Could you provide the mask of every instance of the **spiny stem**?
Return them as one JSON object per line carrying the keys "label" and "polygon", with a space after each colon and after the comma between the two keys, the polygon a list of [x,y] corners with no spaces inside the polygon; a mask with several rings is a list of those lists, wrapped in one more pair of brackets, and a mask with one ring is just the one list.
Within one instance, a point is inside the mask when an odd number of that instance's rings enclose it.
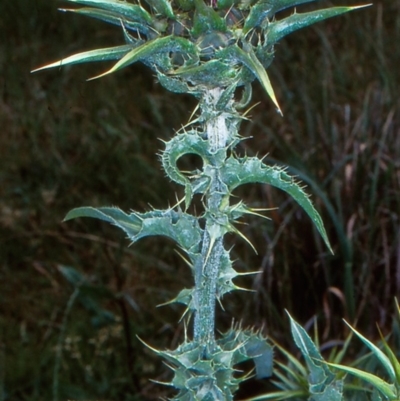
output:
{"label": "spiny stem", "polygon": [[[210,186],[205,196],[206,212],[206,225],[202,242],[201,259],[201,264],[195,268],[195,298],[196,310],[194,322],[194,340],[205,346],[209,352],[216,349],[215,334],[215,307],[217,295],[217,280],[222,256],[224,252],[223,239],[223,234],[215,236],[212,229],[219,226],[216,218],[220,213],[221,205],[226,194],[222,183],[218,164],[215,161],[212,171]],[[208,141],[210,153],[215,154],[218,150],[226,148],[227,144],[234,133],[229,128],[227,121],[227,114],[215,109],[222,92],[220,88],[208,90],[203,96],[202,113],[205,118],[204,126]]]}

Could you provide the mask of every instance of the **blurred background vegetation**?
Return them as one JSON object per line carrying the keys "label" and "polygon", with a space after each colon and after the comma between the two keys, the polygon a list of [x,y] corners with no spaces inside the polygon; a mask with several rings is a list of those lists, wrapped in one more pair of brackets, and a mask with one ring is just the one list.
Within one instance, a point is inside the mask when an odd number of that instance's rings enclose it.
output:
{"label": "blurred background vegetation", "polygon": [[[169,393],[148,379],[166,380],[165,365],[136,338],[156,347],[173,348],[183,339],[183,327],[177,323],[183,310],[178,307],[155,307],[173,298],[181,288],[192,286],[190,274],[171,243],[155,238],[132,245],[113,227],[86,219],[62,224],[63,217],[70,208],[85,205],[119,205],[122,209],[144,211],[150,207],[163,208],[174,203],[183,190],[166,181],[156,154],[174,131],[187,121],[195,105],[194,99],[165,92],[141,64],[100,80],[84,81],[105,69],[105,65],[88,65],[32,74],[29,70],[78,51],[120,44],[123,38],[118,29],[74,15],[66,15],[57,11],[58,2],[46,0],[8,0],[0,2],[0,276],[0,400],[152,400]],[[317,316],[322,345],[342,340],[348,334],[341,318],[349,319],[367,338],[377,338],[376,322],[386,334],[393,330],[394,296],[400,292],[400,5],[399,0],[380,0],[371,7],[320,24],[291,36],[276,48],[276,58],[270,72],[285,118],[276,115],[270,101],[256,88],[253,102],[261,103],[251,111],[253,122],[243,124],[242,134],[252,138],[241,143],[241,153],[267,155],[267,162],[289,164],[291,172],[305,182],[325,223],[336,255],[329,255],[305,214],[285,194],[265,186],[249,186],[236,193],[253,206],[278,208],[268,213],[271,220],[248,219],[242,230],[258,249],[258,256],[241,239],[229,238],[238,271],[260,270],[260,274],[239,283],[255,292],[231,294],[224,301],[225,311],[219,310],[219,328],[226,329],[234,318],[263,329],[269,335],[290,348],[292,344],[284,308],[308,328]],[[190,168],[197,160],[186,157],[181,166]]]}

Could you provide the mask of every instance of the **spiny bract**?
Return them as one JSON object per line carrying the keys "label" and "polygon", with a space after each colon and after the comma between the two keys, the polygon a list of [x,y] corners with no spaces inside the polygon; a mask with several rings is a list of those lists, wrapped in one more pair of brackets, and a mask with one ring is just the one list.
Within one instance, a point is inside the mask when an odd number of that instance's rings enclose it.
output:
{"label": "spiny bract", "polygon": [[275,14],[285,9],[318,0],[210,0],[206,2],[202,0],[145,0],[145,5],[118,0],[66,0],[84,6],[76,9],[60,9],[64,11],[73,12],[104,21],[121,27],[126,44],[119,46],[94,50],[77,54],[38,69],[41,69],[92,61],[119,60],[112,68],[98,77],[111,73],[136,62],[141,61],[152,69],[157,75],[159,82],[170,91],[200,95],[211,88],[248,85],[255,79],[258,79],[280,112],[279,107],[267,74],[265,70],[272,62],[275,44],[282,38],[290,33],[319,21],[347,12],[358,7],[333,7],[317,11],[293,14],[280,20],[275,20]]}

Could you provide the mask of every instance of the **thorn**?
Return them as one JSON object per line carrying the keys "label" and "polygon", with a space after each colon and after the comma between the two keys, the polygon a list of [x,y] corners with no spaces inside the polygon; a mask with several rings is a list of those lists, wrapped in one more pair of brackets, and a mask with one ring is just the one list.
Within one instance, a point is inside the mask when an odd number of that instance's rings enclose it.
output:
{"label": "thorn", "polygon": [[187,334],[187,326],[186,321],[183,322],[184,326],[184,343],[187,343],[187,337],[188,339]]}
{"label": "thorn", "polygon": [[[179,207],[179,205],[183,203],[185,201],[185,197],[183,197],[183,198],[179,200],[177,196],[177,194],[175,194],[177,199],[177,203],[173,206],[171,207],[173,208],[169,208],[172,210]],[[181,211],[180,207],[179,210]]]}
{"label": "thorn", "polygon": [[[148,380],[156,384],[164,385],[166,386],[173,387],[173,384],[169,382],[164,382],[152,379],[150,379]],[[174,369],[173,367],[168,365],[165,362],[165,366],[166,364],[171,370],[175,370]]]}
{"label": "thorn", "polygon": [[231,224],[230,228],[233,229],[231,230],[240,236],[242,238],[251,246],[254,251],[256,255],[258,254],[256,249],[248,238],[242,233],[233,226]]}
{"label": "thorn", "polygon": [[217,300],[222,310],[225,312],[225,309],[224,308],[221,300],[220,297],[217,297]]}
{"label": "thorn", "polygon": [[137,339],[144,345],[151,350],[157,354],[161,354],[162,352],[152,347],[145,342],[137,335],[136,334]]}
{"label": "thorn", "polygon": [[178,254],[187,265],[192,269],[193,269],[193,264],[189,262],[189,260],[182,255],[179,251],[175,249],[174,251]]}
{"label": "thorn", "polygon": [[262,274],[263,272],[259,270],[259,271],[243,272],[236,272],[238,276],[244,276],[249,275]]}
{"label": "thorn", "polygon": [[[256,212],[257,209],[247,208],[246,207],[247,211],[246,209],[245,213],[248,214],[256,216],[269,220],[271,220],[272,219],[268,217]],[[268,210],[275,210],[278,208],[274,208],[272,209],[267,209]],[[263,211],[266,209],[264,209],[259,209]]]}
{"label": "thorn", "polygon": [[278,207],[274,207],[270,208],[249,208],[250,210],[255,211],[266,211],[277,210],[280,208]]}
{"label": "thorn", "polygon": [[[178,322],[180,323],[189,312],[190,312],[191,314],[190,309],[188,305],[187,307],[180,318]],[[190,320],[190,316],[189,314],[189,318]]]}
{"label": "thorn", "polygon": [[156,210],[148,201],[148,205],[152,210],[152,211]]}
{"label": "thorn", "polygon": [[204,271],[204,266],[206,265],[212,249],[214,245],[215,241],[216,240],[212,237],[210,237],[210,245],[204,262],[203,269]]}
{"label": "thorn", "polygon": [[135,41],[131,35],[127,32],[125,25],[122,19],[120,18],[119,20],[126,40],[130,43],[135,43]]}
{"label": "thorn", "polygon": [[[199,110],[200,106],[201,105],[197,104],[190,116],[188,122],[185,126],[185,127],[191,124],[192,124],[191,120],[195,113]],[[197,119],[192,123],[197,122],[195,121],[199,119],[197,117]]]}
{"label": "thorn", "polygon": [[254,108],[258,106],[258,105],[262,103],[260,102],[258,102],[248,108],[242,115],[242,117],[244,117],[245,118],[248,113]]}
{"label": "thorn", "polygon": [[234,286],[235,290],[241,291],[250,292],[256,293],[258,291],[251,289],[249,289],[237,286]]}

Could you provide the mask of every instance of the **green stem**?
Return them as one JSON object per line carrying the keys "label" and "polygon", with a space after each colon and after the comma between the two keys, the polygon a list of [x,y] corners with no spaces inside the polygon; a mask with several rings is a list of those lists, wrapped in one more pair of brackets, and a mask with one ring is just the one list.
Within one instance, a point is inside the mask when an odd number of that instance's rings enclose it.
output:
{"label": "green stem", "polygon": [[[210,169],[210,186],[205,196],[206,214],[205,212],[206,224],[202,243],[201,258],[201,263],[195,267],[195,297],[196,311],[194,321],[194,340],[203,345],[210,351],[216,350],[215,338],[215,307],[217,295],[217,282],[222,256],[225,250],[223,244],[224,231],[220,217],[223,216],[222,207],[223,202],[228,194],[220,176],[220,163],[215,158]],[[210,154],[215,154],[221,149],[225,148],[235,133],[228,123],[228,114],[217,110],[216,105],[222,93],[222,89],[218,88],[207,91],[204,95],[202,105],[202,112],[205,122],[205,131],[207,135]]]}
{"label": "green stem", "polygon": [[223,250],[223,237],[216,240],[212,246],[210,236],[206,230],[203,240],[202,260],[203,264],[196,272],[195,280],[196,290],[195,294],[197,303],[194,326],[194,340],[199,343],[207,347],[209,351],[214,351],[216,346],[215,339],[215,310],[217,283],[220,260]]}

